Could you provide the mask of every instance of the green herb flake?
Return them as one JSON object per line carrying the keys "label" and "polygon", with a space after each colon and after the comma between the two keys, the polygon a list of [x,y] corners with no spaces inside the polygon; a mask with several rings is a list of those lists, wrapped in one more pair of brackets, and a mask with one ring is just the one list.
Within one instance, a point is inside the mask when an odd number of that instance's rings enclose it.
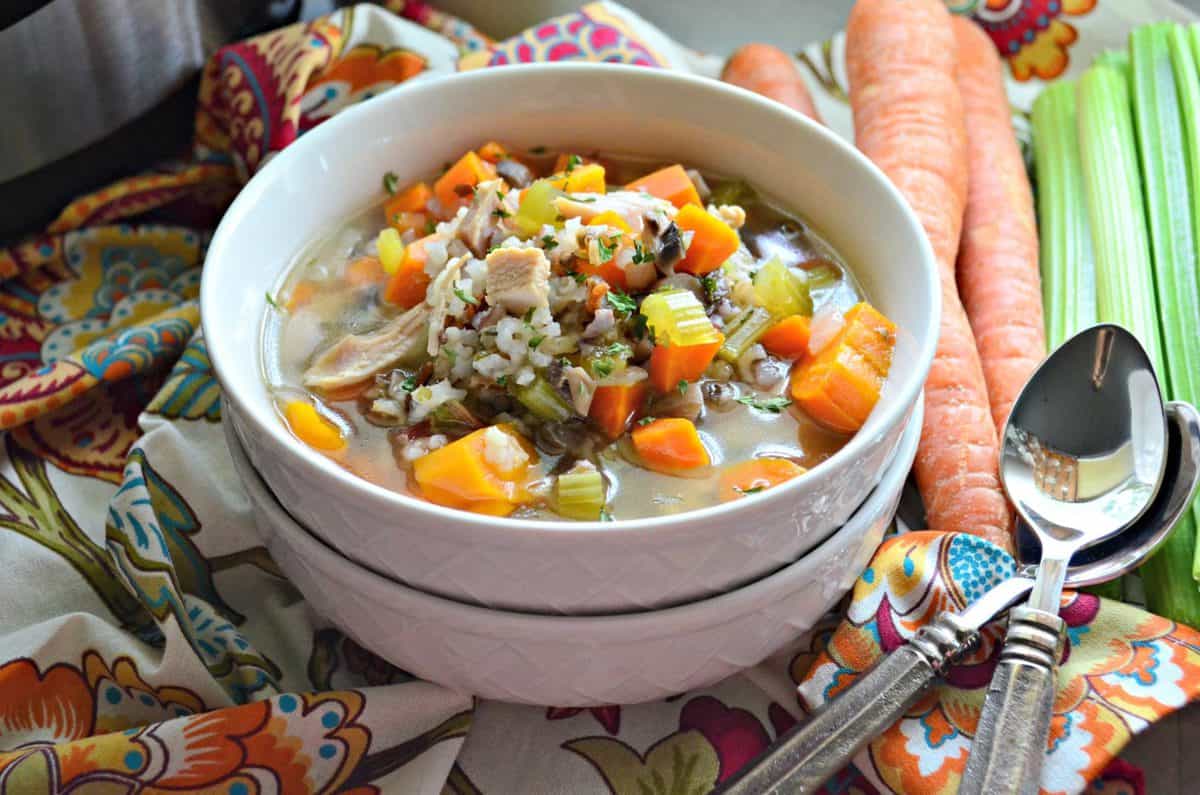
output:
{"label": "green herb flake", "polygon": [[606,242],[603,238],[596,238],[599,263],[606,263],[612,260],[616,250],[616,246],[612,245],[611,241]]}
{"label": "green herb flake", "polygon": [[479,302],[474,296],[466,293],[466,292],[456,285],[453,289],[453,294],[466,304],[477,306]]}
{"label": "green herb flake", "polygon": [[754,395],[748,395],[737,398],[737,402],[757,410],[775,414],[779,414],[793,402],[787,397],[779,396],[765,399],[761,399]]}
{"label": "green herb flake", "polygon": [[509,375],[500,375],[496,381],[498,385],[507,387],[509,380]]}
{"label": "green herb flake", "polygon": [[624,315],[628,315],[636,312],[637,308],[636,300],[624,292],[617,290],[610,290],[606,295],[606,300],[611,307],[616,311]]}
{"label": "green herb flake", "polygon": [[414,375],[410,375],[403,380],[400,386],[403,391],[410,393],[414,392],[418,386],[416,377]]}
{"label": "green herb flake", "polygon": [[278,304],[276,300],[268,290],[265,294],[265,299],[269,306],[275,310],[281,312],[283,311],[282,307]]}
{"label": "green herb flake", "polygon": [[529,347],[535,350],[545,341],[545,337],[540,335],[534,337],[530,339],[529,343]]}
{"label": "green herb flake", "polygon": [[676,385],[679,392],[681,396],[686,394],[687,390],[689,386],[689,382],[685,379],[681,379]]}
{"label": "green herb flake", "polygon": [[434,234],[436,231],[436,222],[432,219],[427,219],[425,226],[425,230],[427,234]]}
{"label": "green herb flake", "polygon": [[745,489],[738,487],[734,487],[734,491],[744,495],[749,495],[758,493],[765,490],[766,486],[760,485]]}
{"label": "green herb flake", "polygon": [[534,311],[533,307],[528,308],[523,317],[523,322],[527,324],[531,323]]}
{"label": "green herb flake", "polygon": [[606,509],[601,509],[599,516],[599,520],[603,522],[610,522],[614,521],[614,519],[610,512]]}
{"label": "green herb flake", "polygon": [[557,247],[559,243],[556,238],[552,235],[547,234],[542,236],[541,240],[542,246],[545,251],[550,251]]}
{"label": "green herb flake", "polygon": [[394,172],[388,171],[383,175],[382,182],[384,190],[390,195],[395,195],[398,188],[398,177]]}
{"label": "green herb flake", "polygon": [[656,421],[656,418],[652,416],[648,416],[642,418],[637,421],[637,425],[644,426],[652,423]]}
{"label": "green herb flake", "polygon": [[502,208],[496,208],[492,213],[493,216],[501,219],[510,217],[511,213],[505,209],[501,207]]}
{"label": "green herb flake", "polygon": [[635,339],[641,340],[646,336],[648,327],[646,316],[638,314],[633,317],[633,323],[631,331]]}
{"label": "green herb flake", "polygon": [[567,159],[567,164],[565,173],[569,174],[582,163],[582,158],[574,154],[570,154]]}
{"label": "green herb flake", "polygon": [[597,358],[593,364],[593,370],[596,376],[600,378],[604,378],[608,376],[613,372],[615,365],[609,358]]}
{"label": "green herb flake", "polygon": [[601,350],[601,353],[606,356],[612,356],[626,358],[632,356],[633,352],[632,348],[627,344],[620,342],[613,342]]}
{"label": "green herb flake", "polygon": [[640,241],[635,241],[634,246],[634,254],[631,262],[638,264],[646,264],[654,262],[655,258],[654,254],[646,250]]}

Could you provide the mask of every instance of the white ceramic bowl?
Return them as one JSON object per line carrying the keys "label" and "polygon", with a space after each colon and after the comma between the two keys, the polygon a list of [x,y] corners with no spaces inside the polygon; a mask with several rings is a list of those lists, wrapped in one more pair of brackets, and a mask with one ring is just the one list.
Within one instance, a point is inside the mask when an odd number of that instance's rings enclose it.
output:
{"label": "white ceramic bowl", "polygon": [[259,531],[277,564],[317,610],[363,646],[418,677],[486,698],[539,705],[576,706],[637,703],[704,687],[756,664],[813,626],[851,586],[879,544],[895,510],[919,440],[921,412],[918,407],[904,434],[897,455],[875,488],[849,521],[798,561],[765,578],[729,592],[681,606],[635,614],[578,617],[533,615],[478,607],[427,594],[379,576],[345,558],[302,528],[285,512],[247,460],[236,434],[226,425],[227,439],[234,462],[249,494]]}
{"label": "white ceramic bowl", "polygon": [[[940,302],[935,262],[921,227],[896,190],[868,160],[824,128],[781,105],[712,80],[636,67],[558,64],[496,68],[403,86],[340,114],[288,147],[253,178],[224,216],[206,257],[201,300],[203,327],[214,366],[251,461],[295,518],[349,558],[423,590],[463,601],[526,611],[581,614],[660,607],[727,590],[791,563],[847,520],[878,481],[893,452],[925,379],[935,346]],[[899,345],[882,398],[862,430],[845,448],[811,472],[753,498],[672,516],[610,523],[537,522],[476,516],[397,494],[355,477],[297,440],[281,424],[264,384],[260,336],[267,292],[276,288],[282,273],[309,241],[336,228],[337,223],[381,198],[380,175],[391,170],[404,184],[491,137],[522,148],[538,145],[658,156],[745,178],[782,205],[799,212],[843,255],[871,300],[900,326]]]}

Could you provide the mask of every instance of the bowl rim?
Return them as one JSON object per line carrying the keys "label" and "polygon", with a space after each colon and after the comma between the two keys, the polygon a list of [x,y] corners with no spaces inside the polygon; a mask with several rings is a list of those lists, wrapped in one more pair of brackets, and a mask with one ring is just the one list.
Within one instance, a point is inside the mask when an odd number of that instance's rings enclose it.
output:
{"label": "bowl rim", "polygon": [[[310,150],[337,143],[343,127],[350,129],[359,117],[386,113],[389,107],[423,91],[443,92],[479,83],[520,81],[527,76],[552,75],[583,80],[599,78],[626,81],[672,82],[693,91],[707,92],[719,101],[745,105],[799,127],[867,172],[897,208],[918,242],[915,257],[927,273],[929,313],[925,323],[924,343],[918,346],[912,371],[901,375],[877,423],[880,431],[896,426],[919,398],[934,357],[942,309],[938,264],[923,228],[902,194],[873,162],[827,127],[786,106],[731,84],[694,74],[631,65],[584,62],[515,64],[408,81],[372,99],[341,111],[273,156],[243,187],[225,213],[209,244],[205,259],[227,256],[228,241],[246,208],[263,199],[270,184]],[[464,528],[523,533],[536,538],[557,539],[566,534],[634,534],[645,531],[660,534],[672,528],[683,531],[694,522],[727,520],[750,509],[784,501],[806,484],[820,478],[835,465],[863,458],[872,441],[860,431],[829,459],[779,487],[742,499],[661,516],[602,521],[584,521],[486,516],[446,507],[381,486],[346,470],[292,436],[272,410],[269,417],[235,392],[222,389],[222,397],[235,403],[238,416],[266,434],[307,467],[309,475],[334,484],[350,498],[413,511],[430,523],[451,521]],[[214,301],[220,301],[212,268],[203,269],[200,294],[201,322],[218,382],[227,383],[219,344],[220,328],[206,321]],[[915,329],[906,330],[919,340]]]}
{"label": "bowl rim", "polygon": [[[323,563],[313,563],[307,555],[301,558],[307,569],[334,567],[366,583],[363,590],[390,589],[422,604],[437,617],[455,614],[475,626],[503,619],[507,628],[540,631],[598,630],[628,641],[659,633],[654,628],[665,621],[672,636],[720,625],[773,603],[772,594],[785,583],[799,576],[807,560],[845,532],[856,521],[868,521],[863,512],[878,510],[887,499],[889,490],[902,490],[919,441],[925,403],[921,397],[903,431],[895,458],[885,469],[881,479],[849,518],[818,544],[793,562],[739,587],[680,604],[657,609],[630,612],[580,615],[542,613],[496,608],[457,601],[384,576],[348,558],[293,518],[257,472],[234,428],[223,428],[235,472],[246,490],[254,511],[265,510],[276,529],[287,528],[286,546],[300,545],[316,551]],[[727,614],[718,621],[710,618],[714,609]],[[888,520],[894,520],[895,510]]]}

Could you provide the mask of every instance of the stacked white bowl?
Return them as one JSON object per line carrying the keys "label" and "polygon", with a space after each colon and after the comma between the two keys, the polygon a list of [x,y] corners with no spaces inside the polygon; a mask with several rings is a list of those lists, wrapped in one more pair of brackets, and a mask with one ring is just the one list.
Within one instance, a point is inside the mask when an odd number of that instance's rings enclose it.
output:
{"label": "stacked white bowl", "polygon": [[[345,112],[307,134],[256,174],[227,213],[210,246],[202,283],[202,318],[210,355],[224,390],[224,410],[238,441],[231,444],[273,555],[318,609],[369,648],[414,673],[488,697],[517,701],[577,705],[645,700],[703,685],[756,662],[808,627],[837,601],[864,566],[892,512],[915,451],[919,425],[919,395],[936,343],[940,304],[936,263],[918,222],[885,176],[828,130],[779,105],[715,81],[642,68],[579,64],[507,67],[408,84]],[[859,433],[830,459],[789,483],[732,503],[664,517],[615,522],[552,522],[486,517],[444,508],[362,481],[295,439],[279,420],[263,377],[262,326],[268,294],[306,245],[380,198],[380,176],[391,170],[402,183],[424,177],[439,164],[490,138],[513,145],[607,151],[684,162],[711,172],[741,176],[780,205],[801,214],[843,256],[871,301],[900,326],[897,350],[880,401]]]}

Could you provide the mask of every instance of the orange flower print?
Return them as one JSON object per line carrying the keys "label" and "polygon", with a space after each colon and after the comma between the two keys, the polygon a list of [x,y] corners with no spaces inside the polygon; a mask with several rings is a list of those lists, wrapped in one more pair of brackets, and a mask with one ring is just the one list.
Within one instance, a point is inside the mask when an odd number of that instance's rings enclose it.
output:
{"label": "orange flower print", "polygon": [[1034,78],[1049,80],[1061,75],[1069,64],[1069,48],[1078,39],[1078,32],[1062,17],[1083,15],[1091,11],[1099,0],[987,0],[975,11],[975,19],[989,34],[999,50],[1008,60],[1012,76],[1019,81],[1027,81]]}
{"label": "orange flower print", "polygon": [[[91,690],[76,668],[62,663],[53,665],[42,672],[34,661],[20,657],[0,667],[0,737],[4,738],[5,750],[38,744],[52,744],[80,739],[92,734],[94,718],[94,703]],[[0,755],[0,770],[5,766],[4,757]]]}
{"label": "orange flower print", "polygon": [[908,716],[891,727],[871,744],[870,751],[875,763],[876,771],[887,786],[895,793],[927,793],[931,795],[950,795],[957,791],[970,747],[970,738],[959,731],[938,706],[934,706],[931,710],[923,714]]}

